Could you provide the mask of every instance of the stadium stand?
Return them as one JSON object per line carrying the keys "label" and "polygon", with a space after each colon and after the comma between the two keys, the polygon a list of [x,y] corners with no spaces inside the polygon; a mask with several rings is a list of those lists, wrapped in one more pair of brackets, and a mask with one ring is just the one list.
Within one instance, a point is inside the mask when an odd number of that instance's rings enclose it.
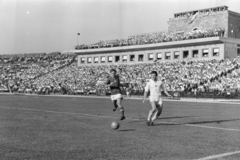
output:
{"label": "stadium stand", "polygon": [[[37,94],[62,94],[97,95],[109,95],[109,90],[104,83],[111,68],[115,68],[120,76],[122,82],[126,84],[123,88],[124,95],[126,90],[130,90],[132,95],[143,95],[146,82],[150,79],[149,72],[155,70],[161,75],[161,79],[166,85],[167,90],[176,97],[185,97],[240,98],[240,42],[238,32],[235,36],[230,34],[232,28],[228,28],[230,21],[232,21],[240,22],[232,17],[240,17],[240,14],[228,10],[227,6],[221,6],[207,9],[178,13],[174,14],[174,18],[169,19],[169,32],[163,32],[147,33],[136,35],[132,35],[125,39],[119,39],[109,40],[87,45],[79,45],[75,47],[77,54],[62,54],[58,52],[54,52],[49,54],[43,53],[18,54],[8,55],[0,55],[0,92],[34,93]],[[152,50],[148,48],[150,44],[162,44],[151,47],[156,50],[156,56],[153,56]],[[217,24],[205,26],[205,20],[213,20]],[[140,63],[136,63],[137,61],[130,63],[131,59],[130,53],[134,52],[132,59],[139,59]],[[167,52],[165,56],[158,57],[158,51]],[[116,56],[111,58],[111,63],[101,63],[108,61],[111,55]],[[224,17],[229,21],[217,21]],[[119,48],[116,50],[104,50],[107,48],[115,48]],[[79,63],[83,58],[87,63]],[[167,57],[168,54],[173,54],[172,58]],[[185,57],[185,51],[190,54]],[[92,59],[88,64],[88,57]],[[223,37],[221,38],[210,38],[212,37]],[[181,43],[186,40],[188,43]],[[138,47],[143,45],[143,49]],[[180,51],[175,52],[178,48]],[[143,56],[148,56],[148,59]],[[178,58],[182,56],[182,59]]]}
{"label": "stadium stand", "polygon": [[94,49],[99,48],[116,47],[123,46],[140,45],[158,43],[187,40],[194,39],[212,37],[217,37],[219,36],[224,37],[224,34],[226,29],[224,28],[213,28],[215,29],[203,30],[198,30],[187,32],[175,33],[159,32],[144,34],[130,36],[126,39],[120,39],[104,41],[101,41],[97,43],[88,45],[84,45],[84,44],[76,46],[75,49]]}
{"label": "stadium stand", "polygon": [[[131,91],[132,95],[142,95],[144,91],[144,87],[146,83],[150,78],[148,73],[153,69],[160,73],[162,79],[166,84],[167,90],[174,94],[176,92],[182,97],[197,96],[199,97],[210,94],[215,94],[213,96],[238,97],[240,93],[240,66],[240,56],[232,59],[200,61],[186,61],[178,62],[158,63],[160,62],[152,63],[135,64],[109,65],[87,66],[77,66],[76,55],[44,55],[28,58],[19,56],[19,57],[14,56],[18,61],[12,61],[13,57],[1,59],[1,92],[16,92],[44,94],[53,94],[57,93],[66,94],[97,95],[107,95],[109,91],[103,83],[106,79],[108,73],[111,68],[117,69],[118,73],[121,77],[123,82],[131,86]],[[31,61],[35,63],[25,63]],[[122,89],[125,91],[126,87]]]}

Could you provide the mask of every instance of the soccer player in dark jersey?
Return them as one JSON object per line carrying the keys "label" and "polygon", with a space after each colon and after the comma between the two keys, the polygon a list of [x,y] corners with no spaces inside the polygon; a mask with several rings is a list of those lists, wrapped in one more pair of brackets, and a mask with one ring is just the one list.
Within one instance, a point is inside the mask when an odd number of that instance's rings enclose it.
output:
{"label": "soccer player in dark jersey", "polygon": [[113,110],[114,112],[119,108],[121,115],[120,120],[124,120],[125,118],[124,113],[124,109],[122,105],[122,102],[123,98],[121,92],[120,86],[121,86],[119,77],[116,73],[116,70],[115,69],[111,69],[110,72],[110,78],[109,76],[107,81],[106,83],[108,87],[109,85],[111,92],[111,99],[114,106]]}

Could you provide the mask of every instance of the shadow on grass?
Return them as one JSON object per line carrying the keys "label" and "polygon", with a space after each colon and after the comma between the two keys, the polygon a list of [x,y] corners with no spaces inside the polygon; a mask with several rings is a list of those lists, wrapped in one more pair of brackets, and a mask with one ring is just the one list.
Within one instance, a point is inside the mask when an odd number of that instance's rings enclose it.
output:
{"label": "shadow on grass", "polygon": [[239,121],[240,119],[238,118],[239,119],[235,119],[223,120],[217,120],[203,121],[196,122],[184,123],[187,124],[202,124],[213,123],[217,123],[228,122],[235,121]]}
{"label": "shadow on grass", "polygon": [[[173,119],[186,118],[190,118],[195,117],[197,116],[182,116],[168,117],[161,117],[161,116],[158,118],[156,118],[160,120],[167,119]],[[134,123],[145,122],[146,120],[146,118],[137,118],[140,120],[135,120],[127,123]]]}
{"label": "shadow on grass", "polygon": [[117,130],[123,132],[135,131],[135,129],[123,129],[121,130]]}
{"label": "shadow on grass", "polygon": [[160,117],[156,119],[174,119],[187,118],[198,117],[196,116],[177,116],[173,117]]}
{"label": "shadow on grass", "polygon": [[170,123],[154,123],[154,126],[169,126],[176,125],[180,125],[182,124]]}

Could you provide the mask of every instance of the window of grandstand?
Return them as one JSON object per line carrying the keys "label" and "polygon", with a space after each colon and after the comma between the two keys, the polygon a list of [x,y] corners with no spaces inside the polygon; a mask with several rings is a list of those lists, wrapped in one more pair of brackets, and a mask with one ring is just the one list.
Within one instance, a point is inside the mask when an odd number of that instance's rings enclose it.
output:
{"label": "window of grandstand", "polygon": [[127,62],[127,55],[123,55],[122,57],[123,61],[122,59],[123,62]]}
{"label": "window of grandstand", "polygon": [[240,56],[240,48],[237,48],[237,55]]}
{"label": "window of grandstand", "polygon": [[80,60],[82,64],[85,63],[85,57],[82,57]]}
{"label": "window of grandstand", "polygon": [[148,56],[148,60],[152,61],[153,59],[154,61],[154,54],[153,53],[149,53]]}
{"label": "window of grandstand", "polygon": [[202,52],[202,57],[208,57],[209,51],[208,49],[203,49]]}
{"label": "window of grandstand", "polygon": [[101,63],[105,63],[105,57],[101,57]]}
{"label": "window of grandstand", "polygon": [[120,56],[115,56],[115,62],[119,62],[120,60]]}
{"label": "window of grandstand", "polygon": [[162,60],[162,53],[157,53],[157,60]]}
{"label": "window of grandstand", "polygon": [[165,58],[166,60],[170,60],[171,58],[171,53],[170,52],[166,52],[165,54]]}
{"label": "window of grandstand", "polygon": [[90,57],[87,58],[87,63],[92,63],[92,58]]}
{"label": "window of grandstand", "polygon": [[189,56],[189,51],[183,51],[183,58],[188,58]]}
{"label": "window of grandstand", "polygon": [[192,57],[194,58],[198,58],[198,50],[193,50],[192,53]]}
{"label": "window of grandstand", "polygon": [[113,61],[113,57],[111,56],[108,57],[108,62],[112,63],[111,62]]}
{"label": "window of grandstand", "polygon": [[213,56],[219,56],[219,48],[214,48],[213,51]]}
{"label": "window of grandstand", "polygon": [[174,54],[174,59],[179,59],[180,55],[179,51],[175,51]]}
{"label": "window of grandstand", "polygon": [[130,55],[130,61],[133,62],[135,61],[135,55]]}
{"label": "window of grandstand", "polygon": [[98,63],[98,57],[94,57],[94,63]]}
{"label": "window of grandstand", "polygon": [[138,55],[138,60],[139,62],[143,62],[144,58],[144,56],[145,55],[142,54]]}

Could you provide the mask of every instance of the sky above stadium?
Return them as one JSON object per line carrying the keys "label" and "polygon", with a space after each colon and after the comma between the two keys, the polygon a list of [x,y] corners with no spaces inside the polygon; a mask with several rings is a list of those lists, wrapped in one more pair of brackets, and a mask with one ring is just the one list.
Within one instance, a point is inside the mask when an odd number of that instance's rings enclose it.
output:
{"label": "sky above stadium", "polygon": [[[240,12],[240,0],[0,0],[0,54],[33,53],[47,53],[59,51],[66,51],[73,50],[77,44],[90,44],[98,42],[101,40],[108,40],[126,38],[131,35],[161,31],[167,31],[168,27],[168,19],[173,17],[174,13],[176,13],[225,5],[228,6],[230,11]],[[80,32],[80,36],[76,35]]]}

